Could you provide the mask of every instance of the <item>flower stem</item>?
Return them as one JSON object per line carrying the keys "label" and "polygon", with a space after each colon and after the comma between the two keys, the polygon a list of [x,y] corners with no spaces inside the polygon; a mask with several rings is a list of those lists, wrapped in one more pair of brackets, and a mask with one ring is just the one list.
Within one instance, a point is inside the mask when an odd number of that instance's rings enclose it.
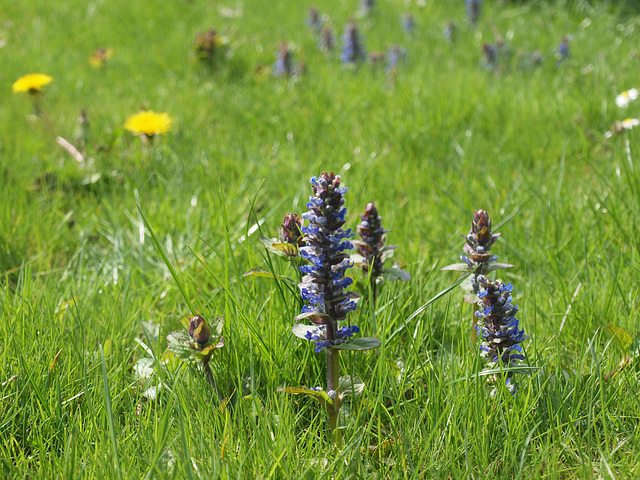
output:
{"label": "flower stem", "polygon": [[[340,373],[339,364],[339,358],[340,350],[332,348],[327,348],[327,392],[337,392],[339,385],[339,377]],[[327,404],[327,411],[329,418],[331,431],[333,436],[334,444],[340,448],[342,447],[342,431],[339,424],[339,415],[340,403],[338,394],[336,393],[332,405]]]}

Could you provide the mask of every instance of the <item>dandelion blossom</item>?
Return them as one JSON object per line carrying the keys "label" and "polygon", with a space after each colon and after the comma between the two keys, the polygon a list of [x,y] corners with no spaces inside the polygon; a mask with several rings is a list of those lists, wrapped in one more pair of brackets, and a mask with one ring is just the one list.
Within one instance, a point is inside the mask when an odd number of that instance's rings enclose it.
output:
{"label": "dandelion blossom", "polygon": [[35,94],[41,91],[42,87],[46,86],[53,81],[52,77],[48,75],[39,73],[32,73],[21,77],[13,83],[13,93],[27,92],[31,94]]}
{"label": "dandelion blossom", "polygon": [[615,98],[616,104],[621,108],[626,108],[630,102],[637,99],[640,92],[634,88],[623,92]]}
{"label": "dandelion blossom", "polygon": [[124,128],[129,131],[137,135],[145,134],[148,137],[152,137],[155,135],[166,134],[170,129],[172,125],[172,120],[167,113],[157,113],[150,110],[148,111],[142,111],[129,117],[125,123]]}

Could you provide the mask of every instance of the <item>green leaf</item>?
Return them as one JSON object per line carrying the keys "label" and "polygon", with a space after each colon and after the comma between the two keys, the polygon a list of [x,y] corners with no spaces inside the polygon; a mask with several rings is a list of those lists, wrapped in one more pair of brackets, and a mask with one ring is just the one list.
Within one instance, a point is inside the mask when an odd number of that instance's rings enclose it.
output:
{"label": "green leaf", "polygon": [[627,352],[630,348],[633,342],[633,338],[627,331],[622,328],[610,325],[604,327],[606,333],[612,338],[614,343],[623,353]]}
{"label": "green leaf", "polygon": [[243,274],[243,277],[256,277],[271,278],[280,280],[285,281],[293,285],[296,283],[290,278],[282,275],[278,275],[268,271],[260,267],[255,267]]}
{"label": "green leaf", "polygon": [[497,270],[510,268],[515,267],[515,265],[502,263],[491,263],[487,269],[487,272],[489,272]]}
{"label": "green leaf", "polygon": [[439,269],[442,271],[453,271],[470,272],[471,270],[467,264],[465,263],[456,263],[454,264],[448,265]]}
{"label": "green leaf", "polygon": [[145,357],[136,361],[133,368],[134,376],[137,380],[141,380],[143,384],[150,378],[154,375],[156,368],[156,364],[153,358]]}
{"label": "green leaf", "polygon": [[341,399],[348,395],[355,397],[359,396],[364,390],[365,384],[362,380],[355,376],[344,376],[339,378],[339,386],[337,392],[340,399]]}
{"label": "green leaf", "polygon": [[218,338],[222,336],[223,329],[224,323],[224,317],[221,315],[208,322],[211,330],[211,334],[212,338]]}
{"label": "green leaf", "polygon": [[280,242],[279,240],[263,237],[261,237],[260,240],[267,249],[271,252],[279,256],[296,257],[298,256],[298,249],[296,245],[288,243]]}
{"label": "green leaf", "polygon": [[309,319],[317,324],[326,324],[332,318],[328,315],[320,312],[313,311],[307,312],[298,315],[294,318],[296,321],[305,319]]}
{"label": "green leaf", "polygon": [[176,331],[170,332],[167,336],[167,348],[177,356],[183,360],[187,360],[192,358],[193,350],[190,346],[190,338],[186,332],[182,331]]}
{"label": "green leaf", "polygon": [[348,343],[343,343],[335,346],[331,348],[342,350],[359,351],[364,351],[373,349],[378,347],[381,345],[381,341],[379,339],[372,337],[363,337],[361,338],[355,338],[351,339]]}
{"label": "green leaf", "polygon": [[221,337],[219,341],[216,345],[209,345],[201,350],[192,350],[193,354],[195,354],[200,360],[204,360],[209,358],[215,349],[220,348],[224,346],[224,341]]}
{"label": "green leaf", "polygon": [[411,274],[404,270],[397,268],[392,267],[388,267],[383,270],[383,275],[386,280],[394,280],[411,281]]}
{"label": "green leaf", "polygon": [[[313,398],[317,401],[323,406],[326,406],[327,404],[332,405],[333,401],[327,394],[324,390],[317,390],[311,389],[304,387],[288,387],[284,388],[284,392],[292,394],[298,394],[307,395]],[[278,391],[282,391],[281,387]]]}

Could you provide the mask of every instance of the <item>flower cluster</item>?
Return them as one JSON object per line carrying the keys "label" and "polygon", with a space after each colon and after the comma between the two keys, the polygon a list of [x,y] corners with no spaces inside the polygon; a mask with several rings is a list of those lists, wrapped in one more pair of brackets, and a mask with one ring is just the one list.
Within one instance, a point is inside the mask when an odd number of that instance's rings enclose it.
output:
{"label": "flower cluster", "polygon": [[199,315],[193,315],[189,320],[189,335],[194,342],[200,347],[205,345],[209,341],[211,334],[210,328],[204,318]]}
{"label": "flower cluster", "polygon": [[488,70],[493,70],[497,68],[499,61],[499,53],[498,46],[496,45],[485,42],[482,47],[483,54],[484,58],[483,62],[481,62],[482,66]]}
{"label": "flower cluster", "polygon": [[[345,251],[354,247],[347,239],[353,236],[351,229],[343,230],[346,212],[343,196],[348,190],[340,185],[340,176],[324,172],[319,178],[313,177],[311,182],[314,194],[307,203],[308,211],[301,216],[311,224],[301,229],[306,246],[300,248],[300,255],[311,263],[301,266],[300,270],[304,275],[299,286],[305,304],[301,314],[295,319],[310,318],[315,324],[325,324],[344,320],[348,312],[357,308],[353,299],[356,294],[350,292],[346,294],[343,290],[352,283],[352,279],[345,276],[345,271],[354,265]],[[332,339],[333,332],[329,332],[329,338]]]}
{"label": "flower cluster", "polygon": [[415,25],[415,21],[413,15],[410,13],[405,13],[402,17],[402,25],[403,29],[406,33],[410,34],[413,32]]}
{"label": "flower cluster", "polygon": [[570,36],[564,36],[561,41],[556,53],[556,65],[558,65],[568,58],[570,55],[570,40],[571,40]]}
{"label": "flower cluster", "polygon": [[114,54],[114,48],[107,48],[101,47],[96,49],[89,58],[88,62],[92,67],[96,68],[100,68],[104,67]]}
{"label": "flower cluster", "polygon": [[304,66],[301,64],[295,64],[293,61],[293,53],[289,48],[286,42],[282,42],[276,56],[276,61],[272,67],[272,75],[278,77],[290,77],[302,74],[304,70]]}
{"label": "flower cluster", "polygon": [[448,42],[453,43],[455,40],[455,35],[457,28],[456,24],[452,23],[454,22],[449,21],[445,26],[443,29],[443,33],[445,38]]}
{"label": "flower cluster", "polygon": [[618,107],[622,108],[626,108],[630,102],[637,99],[640,93],[636,88],[629,89],[631,90],[624,91],[616,97],[615,101]]}
{"label": "flower cluster", "polygon": [[341,58],[341,62],[344,64],[354,64],[359,61],[363,61],[367,58],[366,53],[361,40],[356,23],[352,20],[348,25],[343,35],[343,40]]}
{"label": "flower cluster", "polygon": [[330,27],[325,25],[322,29],[319,43],[319,47],[322,51],[326,52],[330,52],[335,48],[336,44],[334,35]]}
{"label": "flower cluster", "polygon": [[622,121],[617,121],[612,125],[611,130],[605,133],[605,138],[610,138],[616,134],[619,134],[625,131],[630,130],[639,125],[640,125],[640,119],[634,118],[628,118]]}
{"label": "flower cluster", "polygon": [[188,334],[182,330],[170,332],[167,336],[167,348],[183,360],[194,361],[200,362],[206,367],[212,357],[213,351],[224,346],[224,341],[222,335],[223,321],[221,316],[210,322],[206,321],[201,315],[193,315],[184,321],[188,329]]}
{"label": "flower cluster", "polygon": [[472,24],[475,26],[477,24],[482,8],[482,0],[465,0],[466,6],[466,10],[467,16]]}
{"label": "flower cluster", "polygon": [[393,45],[389,50],[387,56],[387,63],[384,69],[388,72],[396,71],[401,61],[405,61],[407,53],[406,49],[398,45]]}
{"label": "flower cluster", "polygon": [[327,338],[327,329],[326,325],[313,326],[309,326],[301,324],[295,324],[292,331],[297,337],[315,342],[315,352],[318,353],[324,349],[333,347],[347,342],[355,333],[359,333],[360,331],[359,327],[353,325],[337,328],[333,341]]}
{"label": "flower cluster", "polygon": [[463,249],[466,254],[459,257],[472,269],[483,266],[498,259],[497,255],[489,253],[492,246],[500,236],[500,233],[493,234],[491,230],[491,220],[487,212],[483,210],[477,210],[474,215],[469,234],[465,236],[465,244]]}
{"label": "flower cluster", "polygon": [[[512,304],[512,287],[510,283],[505,284],[498,280],[494,281],[482,275],[473,275],[471,280],[478,297],[478,304],[481,308],[474,314],[481,320],[481,324],[475,327],[481,339],[481,355],[488,359],[491,367],[501,366],[507,368],[514,367],[518,361],[525,359],[520,343],[529,337],[519,327],[519,321],[515,316],[518,311],[518,307]],[[517,386],[511,380],[515,371],[511,370],[506,373],[506,385],[513,394]]]}
{"label": "flower cluster", "polygon": [[301,219],[294,213],[288,213],[284,218],[280,230],[280,236],[283,243],[297,245],[300,247],[304,246],[304,242],[301,229],[302,225]]}
{"label": "flower cluster", "polygon": [[306,21],[307,26],[312,30],[316,32],[320,32],[323,23],[321,17],[318,7],[314,5],[310,7]]}
{"label": "flower cluster", "polygon": [[365,258],[366,262],[363,268],[367,272],[371,267],[371,273],[372,277],[378,277],[382,275],[384,266],[385,259],[383,253],[386,240],[386,232],[381,223],[382,217],[379,216],[377,208],[374,203],[370,203],[366,206],[365,213],[360,215],[362,220],[361,224],[357,228],[358,233],[363,240],[357,243],[358,251],[360,255]]}
{"label": "flower cluster", "polygon": [[220,55],[226,45],[226,39],[220,36],[215,29],[212,28],[205,32],[199,32],[196,36],[194,43],[194,50],[197,58],[202,61],[210,63],[214,62]]}
{"label": "flower cluster", "polygon": [[276,57],[276,61],[273,65],[272,72],[274,76],[291,76],[293,72],[293,67],[292,62],[293,54],[289,49],[286,43],[283,42],[280,47],[277,53]]}

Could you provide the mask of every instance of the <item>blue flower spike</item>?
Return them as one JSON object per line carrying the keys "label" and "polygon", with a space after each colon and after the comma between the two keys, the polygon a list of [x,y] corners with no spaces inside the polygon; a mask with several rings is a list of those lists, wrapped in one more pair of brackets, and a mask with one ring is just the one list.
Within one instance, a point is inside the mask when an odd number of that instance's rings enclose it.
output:
{"label": "blue flower spike", "polygon": [[[477,292],[479,309],[474,313],[479,320],[475,327],[481,342],[480,346],[481,356],[487,359],[489,368],[502,368],[509,369],[503,376],[505,384],[511,393],[515,394],[518,384],[513,382],[513,377],[516,372],[512,369],[521,361],[526,359],[520,344],[529,337],[524,334],[524,330],[519,328],[519,321],[515,316],[518,311],[518,307],[512,304],[512,294],[513,288],[511,283],[503,283],[499,280],[492,280],[482,275],[472,275],[472,283]],[[496,374],[493,378],[499,378],[502,374]]]}

